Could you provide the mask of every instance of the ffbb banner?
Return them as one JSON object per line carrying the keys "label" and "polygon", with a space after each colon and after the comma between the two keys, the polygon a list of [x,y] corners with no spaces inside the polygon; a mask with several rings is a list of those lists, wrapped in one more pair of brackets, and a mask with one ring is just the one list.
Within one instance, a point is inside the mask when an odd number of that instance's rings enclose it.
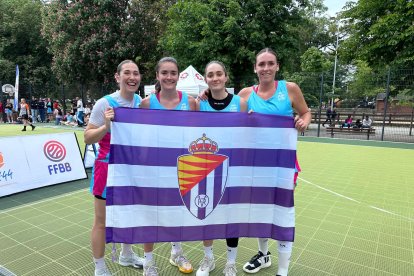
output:
{"label": "ffbb banner", "polygon": [[256,114],[150,110],[120,108],[115,110],[115,117],[111,131],[111,146],[107,187],[106,236],[107,242],[141,243],[148,242],[183,241],[217,239],[231,237],[265,237],[292,242],[294,238],[294,218],[293,181],[295,168],[297,132],[294,128],[293,118],[288,117]]}
{"label": "ffbb banner", "polygon": [[0,138],[0,197],[36,188],[75,180],[87,178],[78,144],[74,133],[57,133],[59,134],[36,135],[24,136],[4,137]]}

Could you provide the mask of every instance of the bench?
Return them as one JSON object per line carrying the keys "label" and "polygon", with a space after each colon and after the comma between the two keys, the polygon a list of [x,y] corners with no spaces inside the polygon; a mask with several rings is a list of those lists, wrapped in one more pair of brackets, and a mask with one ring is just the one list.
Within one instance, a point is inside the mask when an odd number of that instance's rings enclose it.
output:
{"label": "bench", "polygon": [[369,140],[370,136],[374,136],[375,134],[375,128],[355,128],[349,127],[351,128],[343,127],[345,128],[339,127],[328,127],[327,126],[326,131],[331,134],[331,138],[333,138],[335,133],[346,134],[361,135],[365,135],[367,136],[367,140]]}

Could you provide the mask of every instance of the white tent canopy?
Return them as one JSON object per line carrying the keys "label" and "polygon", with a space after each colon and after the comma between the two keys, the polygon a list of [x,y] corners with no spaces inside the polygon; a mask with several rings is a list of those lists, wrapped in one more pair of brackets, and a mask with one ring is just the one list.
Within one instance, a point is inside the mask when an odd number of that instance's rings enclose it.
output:
{"label": "white tent canopy", "polygon": [[[192,96],[196,97],[202,91],[208,88],[208,86],[205,81],[203,75],[198,72],[191,64],[185,70],[180,73],[179,79],[177,83],[177,90],[183,91],[187,93]],[[146,96],[155,90],[155,85],[149,85],[144,87]],[[227,88],[228,92],[234,94],[234,89],[232,88]]]}

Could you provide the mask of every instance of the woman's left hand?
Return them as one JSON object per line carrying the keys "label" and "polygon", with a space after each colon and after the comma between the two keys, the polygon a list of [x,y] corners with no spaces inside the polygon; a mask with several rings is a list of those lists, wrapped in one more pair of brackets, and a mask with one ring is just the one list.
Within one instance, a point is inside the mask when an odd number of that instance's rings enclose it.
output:
{"label": "woman's left hand", "polygon": [[295,121],[295,127],[298,131],[303,132],[305,131],[308,126],[308,125],[301,117],[297,115],[295,118],[294,123]]}

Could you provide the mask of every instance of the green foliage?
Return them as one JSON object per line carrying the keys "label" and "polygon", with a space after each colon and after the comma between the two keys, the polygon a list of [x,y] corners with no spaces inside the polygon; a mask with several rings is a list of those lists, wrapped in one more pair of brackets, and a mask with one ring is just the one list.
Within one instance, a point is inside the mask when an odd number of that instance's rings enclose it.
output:
{"label": "green foliage", "polygon": [[1,0],[0,6],[0,80],[14,83],[15,71],[16,64],[19,64],[21,83],[29,82],[35,84],[53,82],[53,77],[50,70],[50,65],[52,58],[47,52],[47,43],[40,35],[42,21],[41,20],[41,11],[43,6],[41,1],[25,0]]}
{"label": "green foliage", "polygon": [[306,51],[301,57],[301,67],[303,71],[314,72],[323,72],[327,71],[333,67],[333,63],[332,62],[327,55],[327,54],[315,47],[311,47],[306,50]]}
{"label": "green foliage", "polygon": [[160,42],[160,48],[166,50],[166,54],[174,55],[184,67],[191,64],[201,71],[210,60],[220,60],[228,66],[232,82],[237,92],[242,86],[251,85],[254,79],[253,66],[256,53],[266,47],[270,47],[278,52],[278,58],[285,70],[290,70],[299,64],[296,52],[299,38],[293,27],[301,23],[301,17],[299,13],[299,7],[295,1],[287,0],[278,1],[264,0],[239,1],[235,0],[190,0],[186,1],[179,1],[171,7],[168,14],[169,22],[165,33]]}
{"label": "green foliage", "polygon": [[347,11],[341,16],[348,19],[347,28],[349,31],[349,37],[344,43],[344,56],[349,61],[357,59],[363,60],[375,68],[387,65],[406,65],[410,66],[414,65],[414,2],[403,0],[388,1],[378,0],[360,0],[353,4],[349,4]]}

